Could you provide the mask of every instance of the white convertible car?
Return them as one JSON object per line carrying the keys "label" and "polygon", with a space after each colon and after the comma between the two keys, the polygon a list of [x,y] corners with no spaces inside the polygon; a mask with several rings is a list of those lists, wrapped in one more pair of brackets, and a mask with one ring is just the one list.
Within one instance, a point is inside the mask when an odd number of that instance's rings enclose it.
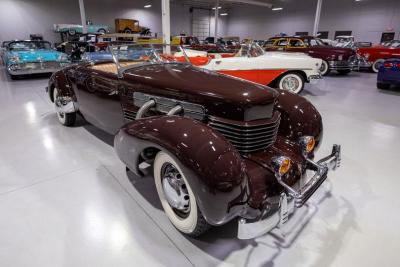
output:
{"label": "white convertible car", "polygon": [[323,60],[314,58],[302,53],[265,52],[257,43],[251,44],[243,44],[237,54],[230,57],[221,57],[217,54],[208,55],[207,52],[184,49],[186,53],[193,65],[218,72],[272,87],[278,88],[296,93],[300,93],[303,89],[306,82],[314,83],[322,78],[319,72]]}

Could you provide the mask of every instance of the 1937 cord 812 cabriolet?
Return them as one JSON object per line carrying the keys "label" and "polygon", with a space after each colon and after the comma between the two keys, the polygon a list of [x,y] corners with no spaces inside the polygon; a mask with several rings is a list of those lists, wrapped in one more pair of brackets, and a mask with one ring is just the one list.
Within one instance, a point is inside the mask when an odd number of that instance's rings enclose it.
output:
{"label": "1937 cord 812 cabriolet", "polygon": [[[179,47],[152,45],[146,48],[133,45],[128,48],[136,51],[137,59],[126,59],[117,52],[120,47],[112,47],[113,61],[80,64],[65,68],[53,74],[49,82],[48,91],[50,98],[54,103],[59,121],[66,126],[73,125],[78,111],[90,123],[110,133],[115,134],[114,147],[117,154],[132,172],[140,176],[144,175],[143,165],[152,165],[156,187],[163,209],[174,226],[180,231],[196,237],[206,231],[209,227],[222,225],[234,219],[238,219],[238,237],[243,239],[254,238],[286,223],[289,215],[306,202],[327,178],[328,170],[338,168],[340,161],[340,145],[334,145],[331,154],[318,161],[314,161],[314,155],[322,140],[323,129],[321,116],[311,103],[300,96],[195,67],[189,63],[184,51]],[[311,172],[312,177],[306,176]]]}

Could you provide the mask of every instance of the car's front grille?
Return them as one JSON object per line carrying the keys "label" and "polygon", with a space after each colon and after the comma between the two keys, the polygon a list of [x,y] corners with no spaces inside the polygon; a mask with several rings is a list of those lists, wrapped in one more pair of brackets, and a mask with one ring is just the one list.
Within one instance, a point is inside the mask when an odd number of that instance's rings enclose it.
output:
{"label": "car's front grille", "polygon": [[240,153],[248,153],[263,150],[275,142],[280,122],[280,112],[275,112],[272,118],[256,120],[251,122],[240,122],[211,117],[209,119],[208,125],[222,134],[233,144]]}

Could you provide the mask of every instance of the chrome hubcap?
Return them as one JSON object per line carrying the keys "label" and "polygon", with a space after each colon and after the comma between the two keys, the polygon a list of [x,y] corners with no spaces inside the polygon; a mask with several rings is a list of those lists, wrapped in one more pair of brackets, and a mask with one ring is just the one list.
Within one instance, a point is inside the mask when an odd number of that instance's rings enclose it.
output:
{"label": "chrome hubcap", "polygon": [[187,188],[182,176],[179,172],[176,167],[169,163],[166,163],[162,169],[162,184],[166,199],[171,207],[175,209],[178,214],[187,214],[190,210],[190,199]]}
{"label": "chrome hubcap", "polygon": [[320,69],[320,71],[322,74],[325,73],[326,68],[325,63],[322,63]]}
{"label": "chrome hubcap", "polygon": [[283,88],[286,90],[295,91],[299,86],[299,81],[294,77],[288,77],[284,79],[283,84]]}
{"label": "chrome hubcap", "polygon": [[57,95],[59,94],[55,94],[54,99],[54,105],[55,103],[57,113],[60,118],[64,118],[64,114],[61,110],[61,109],[63,105],[61,98]]}

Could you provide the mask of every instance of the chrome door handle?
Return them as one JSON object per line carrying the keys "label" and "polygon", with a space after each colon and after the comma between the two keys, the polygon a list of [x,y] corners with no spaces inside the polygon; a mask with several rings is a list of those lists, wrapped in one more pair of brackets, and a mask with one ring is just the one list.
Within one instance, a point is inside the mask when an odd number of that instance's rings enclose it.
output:
{"label": "chrome door handle", "polygon": [[215,61],[216,64],[219,64],[223,61],[217,60],[219,61]]}

